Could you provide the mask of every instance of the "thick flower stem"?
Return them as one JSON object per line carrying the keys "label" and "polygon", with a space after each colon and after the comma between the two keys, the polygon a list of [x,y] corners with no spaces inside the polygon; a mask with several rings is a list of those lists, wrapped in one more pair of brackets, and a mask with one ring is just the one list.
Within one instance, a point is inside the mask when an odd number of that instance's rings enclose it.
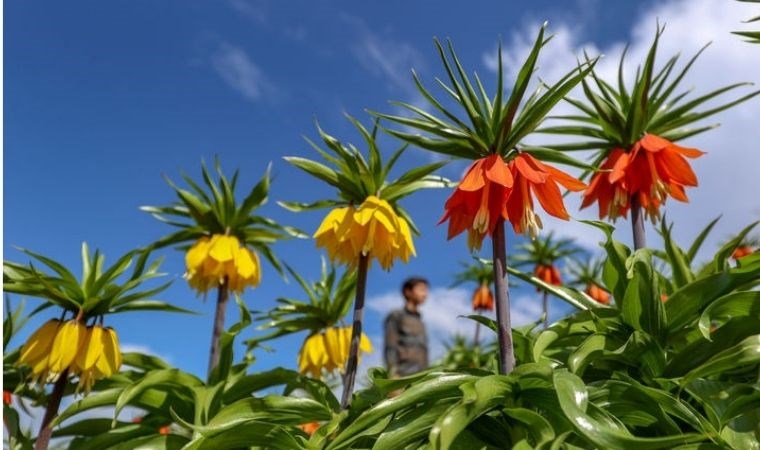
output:
{"label": "thick flower stem", "polygon": [[69,371],[67,367],[59,376],[55,383],[43,418],[35,445],[35,450],[47,450],[53,431],[52,422],[58,412],[63,394],[67,384]]}
{"label": "thick flower stem", "polygon": [[506,242],[504,226],[504,221],[500,218],[497,223],[492,235],[493,251],[493,258],[496,312],[498,328],[500,374],[509,374],[514,368],[515,363],[511,329],[509,302],[508,283],[506,271]]}
{"label": "thick flower stem", "polygon": [[634,249],[637,250],[646,247],[646,240],[644,224],[644,219],[638,195],[634,194],[631,199],[631,213]]}
{"label": "thick flower stem", "polygon": [[208,369],[208,376],[210,377],[212,372],[219,362],[220,358],[220,339],[224,329],[227,301],[228,303],[229,295],[228,286],[226,281],[218,287],[216,308],[212,336]]}
{"label": "thick flower stem", "polygon": [[549,313],[548,302],[548,293],[547,291],[543,291],[542,299],[543,311],[543,328],[545,331],[548,327],[548,322],[549,318],[548,317]]}
{"label": "thick flower stem", "polygon": [[366,289],[366,285],[369,260],[367,256],[361,254],[358,266],[357,283],[356,294],[354,306],[353,323],[349,353],[343,380],[344,388],[342,396],[341,405],[343,409],[348,408],[353,391],[358,363],[358,356],[362,327],[363,313]]}
{"label": "thick flower stem", "polygon": [[479,344],[480,324],[479,322],[476,322],[475,326],[474,341],[474,346],[476,346],[476,348]]}

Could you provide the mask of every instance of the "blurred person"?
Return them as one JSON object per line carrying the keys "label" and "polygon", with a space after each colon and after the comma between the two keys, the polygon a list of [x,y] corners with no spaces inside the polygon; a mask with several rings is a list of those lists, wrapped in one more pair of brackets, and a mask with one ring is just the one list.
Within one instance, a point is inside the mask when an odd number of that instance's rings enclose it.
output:
{"label": "blurred person", "polygon": [[395,310],[389,313],[385,320],[384,354],[385,362],[390,378],[396,378],[406,376],[424,370],[428,367],[428,342],[425,327],[418,308],[426,301],[429,291],[429,283],[425,278],[411,277],[404,282],[401,289],[405,304],[403,309]]}

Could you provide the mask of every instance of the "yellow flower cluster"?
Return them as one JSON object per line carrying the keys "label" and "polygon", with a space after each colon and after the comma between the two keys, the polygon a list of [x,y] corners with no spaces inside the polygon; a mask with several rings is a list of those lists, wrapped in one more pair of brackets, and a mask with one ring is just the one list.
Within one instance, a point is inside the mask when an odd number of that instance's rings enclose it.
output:
{"label": "yellow flower cluster", "polygon": [[415,251],[408,222],[396,213],[388,202],[375,196],[369,196],[357,209],[352,206],[337,208],[329,212],[314,235],[317,246],[325,248],[331,259],[351,266],[357,264],[359,255],[363,255],[376,258],[384,270],[389,270],[397,257],[406,263]]}
{"label": "yellow flower cluster", "polygon": [[57,320],[50,320],[33,333],[21,349],[19,364],[25,364],[31,367],[33,382],[52,382],[68,369],[68,374],[80,377],[78,388],[88,392],[96,380],[109,377],[118,372],[122,362],[122,358],[116,333],[112,328],[105,328],[97,325],[88,327],[76,320],[64,322]]}
{"label": "yellow flower cluster", "polygon": [[210,237],[202,237],[189,249],[185,257],[187,271],[185,276],[192,288],[202,293],[226,283],[231,291],[242,293],[247,286],[256,287],[260,282],[261,276],[260,261],[257,253],[241,245],[237,237],[217,234]]}
{"label": "yellow flower cluster", "polygon": [[[298,356],[299,372],[309,374],[315,378],[320,378],[323,368],[329,372],[337,369],[342,372],[348,359],[352,327],[331,327],[320,333],[313,334],[306,338]],[[360,339],[359,351],[368,353],[373,351],[371,343],[366,334],[362,333]]]}

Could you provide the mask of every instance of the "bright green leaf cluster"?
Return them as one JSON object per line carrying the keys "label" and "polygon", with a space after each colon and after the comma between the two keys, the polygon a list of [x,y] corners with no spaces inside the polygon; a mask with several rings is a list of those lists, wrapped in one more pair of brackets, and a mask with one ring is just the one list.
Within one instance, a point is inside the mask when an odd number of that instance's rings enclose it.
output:
{"label": "bright green leaf cluster", "polygon": [[278,271],[282,272],[282,265],[269,246],[280,240],[293,237],[306,238],[304,233],[292,227],[281,225],[271,219],[254,214],[255,210],[265,204],[268,198],[270,182],[270,166],[262,178],[238,204],[235,194],[239,172],[235,171],[229,180],[221,170],[219,159],[215,163],[216,182],[212,177],[205,164],[201,165],[202,178],[205,188],[183,173],[182,177],[190,189],[182,189],[166,177],[167,182],[175,191],[179,202],[166,206],[144,206],[140,209],[149,213],[159,220],[181,230],[163,237],[148,247],[154,249],[179,244],[189,248],[189,244],[204,236],[219,234],[228,234],[236,237],[242,244],[252,247],[261,252]]}
{"label": "bright green leaf cluster", "polygon": [[715,90],[692,99],[687,99],[692,89],[678,90],[680,84],[705,47],[698,52],[679,70],[675,70],[679,55],[672,57],[656,71],[655,65],[658,43],[665,28],[658,28],[653,42],[648,52],[644,65],[638,69],[631,88],[626,86],[624,74],[625,50],[620,58],[616,84],[601,79],[592,69],[590,79],[583,79],[582,84],[587,103],[569,97],[565,100],[578,109],[581,114],[552,117],[575,123],[571,125],[548,126],[537,131],[543,133],[578,136],[589,140],[555,147],[564,150],[582,150],[591,149],[600,151],[595,161],[595,166],[614,148],[628,149],[646,133],[653,134],[674,142],[693,136],[713,128],[718,125],[701,126],[693,129],[690,125],[759,95],[760,90],[751,92],[731,101],[700,111],[695,110],[708,102],[734,90],[752,83],[735,83]]}
{"label": "bright green leaf cluster", "polygon": [[[79,279],[63,265],[49,258],[25,249],[20,249],[53,273],[51,274],[40,270],[32,263],[25,265],[8,261],[4,262],[4,288],[6,292],[41,298],[46,301],[31,314],[54,305],[75,314],[82,310],[85,319],[103,315],[130,311],[149,310],[180,312],[189,312],[182,309],[152,298],[167,288],[171,282],[153,288],[138,290],[146,281],[164,275],[158,272],[161,259],[157,259],[146,268],[148,253],[136,250],[128,252],[116,261],[112,266],[104,268],[105,256],[97,250],[91,255],[86,243],[82,244],[82,275]],[[136,260],[130,275],[126,273]]]}
{"label": "bright green leaf cluster", "polygon": [[[419,147],[435,152],[466,159],[477,159],[496,153],[508,159],[516,154],[522,140],[535,130],[552,108],[590,72],[597,60],[588,61],[566,74],[552,86],[541,85],[523,102],[534,72],[540,51],[551,38],[545,38],[546,24],[540,30],[531,51],[519,72],[509,96],[505,96],[501,46],[499,47],[496,91],[494,95],[488,95],[477,73],[472,84],[450,41],[447,52],[439,41],[435,41],[450,84],[437,80],[440,86],[466,114],[466,118],[461,118],[443,106],[443,102],[434,97],[423,85],[416,74],[412,74],[418,90],[428,102],[442,116],[437,116],[408,103],[398,102],[396,104],[412,113],[413,117],[374,113],[379,117],[385,118],[399,124],[419,131],[425,134],[414,134],[406,131],[388,130],[391,134]],[[576,163],[572,159],[553,149],[523,147],[518,150],[528,151],[541,160],[565,163]]]}
{"label": "bright green leaf cluster", "polygon": [[265,323],[258,329],[265,330],[274,330],[263,336],[247,341],[249,348],[256,346],[263,342],[285,335],[306,330],[316,332],[338,324],[344,319],[350,308],[354,299],[356,287],[356,271],[352,269],[346,269],[339,278],[335,266],[326,264],[323,259],[321,279],[313,283],[309,283],[294,270],[288,266],[288,271],[299,284],[308,298],[307,301],[288,298],[277,298],[279,305],[257,318]]}
{"label": "bright green leaf cluster", "polygon": [[374,195],[388,202],[401,216],[405,218],[414,232],[420,234],[410,216],[397,202],[401,199],[420,189],[426,188],[447,187],[450,183],[443,177],[430,175],[447,162],[438,162],[413,168],[392,181],[387,181],[391,171],[407,146],[403,145],[395,151],[384,165],[376,139],[379,127],[376,120],[371,131],[366,128],[356,118],[346,116],[360,133],[367,147],[369,157],[365,158],[361,151],[351,143],[343,143],[317,126],[318,133],[327,150],[308,138],[305,140],[325,159],[326,165],[303,157],[290,156],[283,158],[296,167],[336,188],[338,192],[338,199],[323,200],[308,204],[292,202],[278,202],[281,206],[293,211],[311,210],[344,205],[361,205],[367,197]]}

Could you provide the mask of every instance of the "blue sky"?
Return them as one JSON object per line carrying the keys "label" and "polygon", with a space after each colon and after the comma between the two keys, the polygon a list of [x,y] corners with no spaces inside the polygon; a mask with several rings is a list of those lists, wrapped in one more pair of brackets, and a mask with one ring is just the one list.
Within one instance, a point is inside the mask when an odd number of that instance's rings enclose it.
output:
{"label": "blue sky", "polygon": [[[479,72],[491,87],[494,73],[488,66],[501,38],[508,61],[521,58],[539,23],[548,19],[551,30],[560,32],[545,66],[549,74],[569,69],[582,47],[605,52],[612,63],[626,40],[645,49],[656,17],[673,23],[672,48],[715,39],[737,52],[729,61],[745,61],[751,49],[727,33],[753,11],[718,7],[715,0],[651,2],[597,0],[469,3],[435,1],[331,2],[236,0],[140,1],[10,2],[5,5],[4,258],[16,261],[27,261],[13,246],[23,246],[77,268],[80,264],[79,251],[82,240],[104,251],[111,260],[170,231],[166,226],[138,210],[138,206],[172,203],[172,190],[163,182],[162,173],[176,180],[182,170],[197,178],[201,159],[211,161],[218,154],[226,171],[241,168],[241,191],[258,181],[271,160],[274,177],[269,203],[257,212],[312,233],[324,214],[319,212],[295,214],[280,209],[273,200],[311,201],[333,193],[319,182],[285,164],[283,155],[315,156],[301,136],[315,137],[314,119],[339,139],[359,143],[359,139],[343,116],[344,111],[366,120],[364,108],[392,112],[388,99],[418,101],[409,73],[415,67],[427,84],[442,74],[431,37],[451,37],[466,66]],[[426,309],[436,341],[450,328],[450,317],[440,318],[440,310],[466,311],[470,290],[448,290],[452,275],[468,257],[463,239],[445,242],[445,226],[435,227],[448,191],[423,191],[404,201],[424,235],[416,240],[418,258],[385,274],[376,267],[369,276],[367,331],[379,345],[382,315],[392,306],[402,279],[413,274],[429,277],[434,290]],[[176,283],[159,298],[202,313],[198,316],[151,313],[125,314],[108,319],[127,347],[147,349],[203,377],[207,361],[214,301],[202,302],[183,282],[183,254],[169,248],[163,268]],[[270,266],[265,266],[261,287],[243,296],[253,310],[269,309],[280,296],[301,297],[296,284],[285,284]],[[318,275],[320,256],[312,241],[293,241],[275,245],[277,254],[311,280]],[[255,371],[278,365],[294,367],[302,335],[274,341],[275,353],[259,353]],[[705,220],[725,211],[731,231],[757,217],[759,211],[706,199]],[[516,314],[524,319],[537,312],[538,299],[530,288],[515,292]],[[430,154],[410,149],[399,167],[406,168],[430,162]],[[600,237],[573,226],[556,226],[587,245]],[[683,16],[713,24],[684,38],[677,29],[690,30]],[[460,162],[443,168],[442,175],[458,179],[464,166]],[[729,74],[742,81],[752,77],[748,64]],[[737,114],[735,123],[744,124],[753,115],[748,107]],[[702,79],[712,84],[727,82],[707,71]],[[388,152],[399,144],[384,136],[381,141]],[[552,305],[557,314],[570,310],[556,300]],[[674,214],[690,217],[684,208],[677,204]],[[459,319],[457,327],[468,331],[471,325]]]}

